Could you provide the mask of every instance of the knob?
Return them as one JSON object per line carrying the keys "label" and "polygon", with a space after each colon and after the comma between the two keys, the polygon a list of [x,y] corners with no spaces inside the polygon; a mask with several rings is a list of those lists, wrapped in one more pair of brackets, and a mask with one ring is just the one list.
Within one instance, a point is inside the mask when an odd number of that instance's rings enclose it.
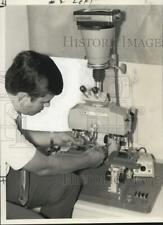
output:
{"label": "knob", "polygon": [[146,171],[146,167],[145,166],[141,166],[140,170],[142,171]]}
{"label": "knob", "polygon": [[84,93],[87,91],[86,87],[82,85],[80,88],[80,91]]}
{"label": "knob", "polygon": [[92,90],[93,93],[96,94],[98,93],[99,89],[97,87],[93,87]]}

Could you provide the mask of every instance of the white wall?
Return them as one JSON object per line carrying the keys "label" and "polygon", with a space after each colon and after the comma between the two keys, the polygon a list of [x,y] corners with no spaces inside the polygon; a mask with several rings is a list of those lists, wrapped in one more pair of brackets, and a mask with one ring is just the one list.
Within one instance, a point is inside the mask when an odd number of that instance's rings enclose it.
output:
{"label": "white wall", "polygon": [[[127,87],[127,93],[122,95],[124,96],[122,104],[136,107],[138,110],[138,118],[137,127],[135,131],[134,140],[135,144],[139,146],[143,146],[147,148],[147,151],[153,153],[157,159],[163,160],[163,66],[142,64],[127,63],[128,73],[127,71],[127,76],[129,83],[129,90]],[[123,87],[125,88],[125,83]],[[122,90],[123,93],[125,92]]]}
{"label": "white wall", "polygon": [[17,55],[16,54],[23,50],[28,50],[29,48],[29,38],[28,25],[27,6],[7,6],[6,9],[6,55],[6,69],[9,67],[12,62],[13,58]]}

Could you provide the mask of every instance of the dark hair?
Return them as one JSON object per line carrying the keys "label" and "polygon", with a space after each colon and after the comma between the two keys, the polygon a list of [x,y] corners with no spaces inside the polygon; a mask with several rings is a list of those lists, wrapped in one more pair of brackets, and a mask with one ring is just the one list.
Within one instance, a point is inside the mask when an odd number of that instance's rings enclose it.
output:
{"label": "dark hair", "polygon": [[[63,81],[62,76],[60,71],[56,65],[53,61],[48,55],[42,54],[32,51],[23,51],[16,56],[12,64],[8,70],[7,69],[5,80],[5,87],[7,92],[11,94],[15,95],[19,92],[24,92],[28,93],[31,97],[40,97],[46,95],[47,93],[51,93],[52,94],[57,95],[61,93],[63,88]],[[45,82],[46,86],[45,88],[41,87],[41,83],[42,83]]]}

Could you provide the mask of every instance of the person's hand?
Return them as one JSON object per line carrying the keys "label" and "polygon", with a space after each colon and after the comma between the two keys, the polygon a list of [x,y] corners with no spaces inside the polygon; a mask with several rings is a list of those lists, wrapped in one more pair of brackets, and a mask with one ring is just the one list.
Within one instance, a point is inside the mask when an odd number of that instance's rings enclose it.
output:
{"label": "person's hand", "polygon": [[90,167],[97,167],[101,165],[106,157],[105,151],[104,151],[103,147],[97,146],[95,147],[94,147],[85,151],[86,156],[87,155]]}
{"label": "person's hand", "polygon": [[74,136],[72,132],[70,131],[66,131],[68,132],[53,132],[53,142],[56,146],[57,145],[65,147],[79,146],[84,144],[84,139],[82,137],[76,138]]}

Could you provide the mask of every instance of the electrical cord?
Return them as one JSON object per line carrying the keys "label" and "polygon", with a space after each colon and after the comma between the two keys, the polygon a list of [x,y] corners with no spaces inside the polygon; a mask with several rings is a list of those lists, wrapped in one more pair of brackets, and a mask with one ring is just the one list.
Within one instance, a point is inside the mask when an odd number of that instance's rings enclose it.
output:
{"label": "electrical cord", "polygon": [[147,153],[147,151],[145,147],[139,147],[141,148],[137,149],[138,152],[142,150],[144,150],[145,153]]}

